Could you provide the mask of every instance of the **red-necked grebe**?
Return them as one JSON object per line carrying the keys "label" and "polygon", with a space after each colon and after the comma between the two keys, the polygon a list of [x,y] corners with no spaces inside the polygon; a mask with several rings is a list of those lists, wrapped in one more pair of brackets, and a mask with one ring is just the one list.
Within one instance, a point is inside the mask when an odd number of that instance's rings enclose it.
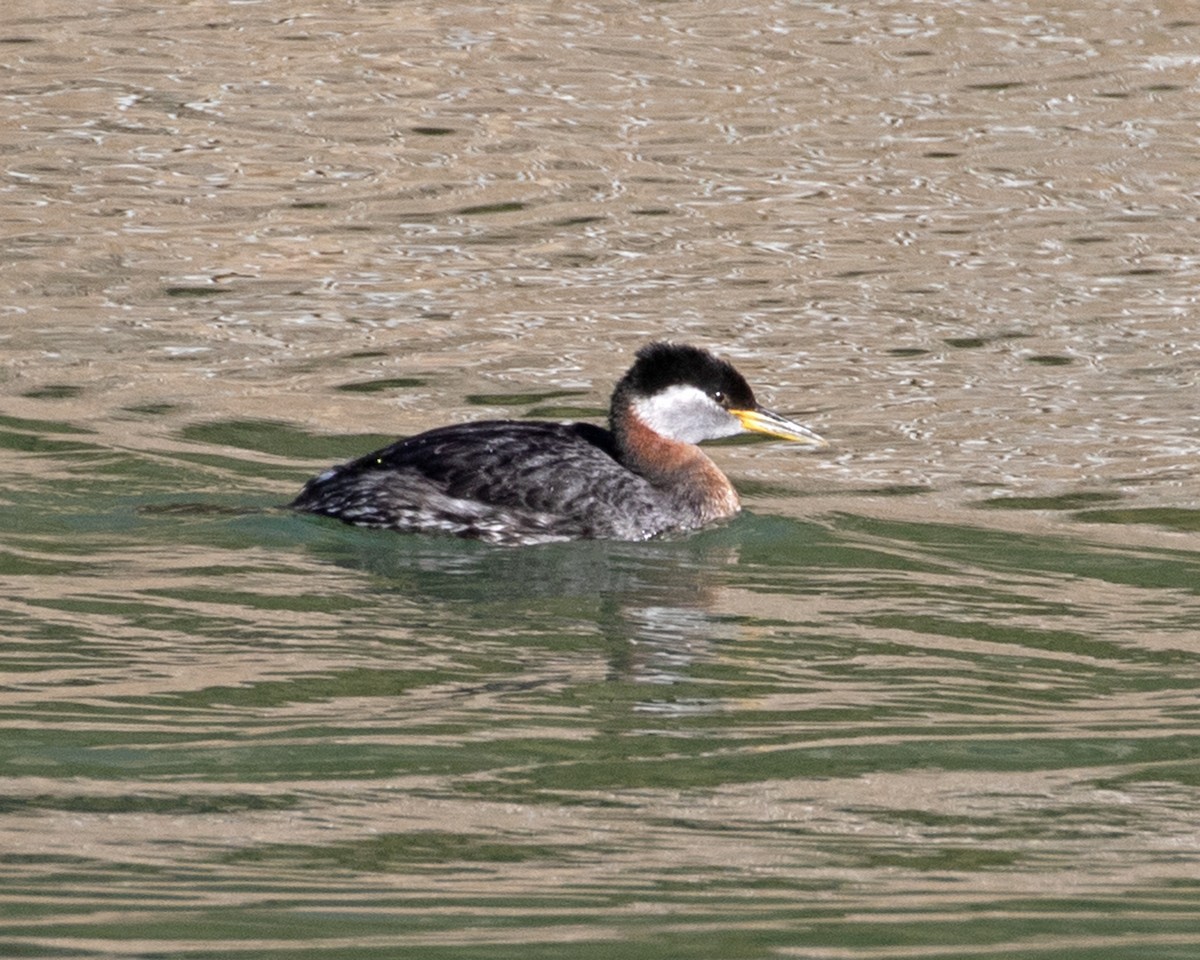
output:
{"label": "red-necked grebe", "polygon": [[611,400],[610,431],[590,424],[525,421],[485,421],[436,428],[326,471],[308,482],[291,508],[332,517],[351,524],[410,532],[449,534],[501,544],[526,544],[589,538],[641,541],[661,534],[693,530],[737,514],[741,506],[735,489],[713,461],[695,445],[701,441],[750,432],[821,447],[826,441],[809,429],[759,406],[746,380],[728,363],[697,347],[657,342],[638,350],[635,363],[617,384]]}

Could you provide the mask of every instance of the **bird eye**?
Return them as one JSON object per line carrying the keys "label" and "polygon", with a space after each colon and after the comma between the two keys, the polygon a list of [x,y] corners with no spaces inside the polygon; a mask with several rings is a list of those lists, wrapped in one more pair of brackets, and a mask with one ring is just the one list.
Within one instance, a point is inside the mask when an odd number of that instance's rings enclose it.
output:
{"label": "bird eye", "polygon": [[726,394],[720,390],[715,390],[710,395],[712,400],[721,406],[725,406],[727,402]]}

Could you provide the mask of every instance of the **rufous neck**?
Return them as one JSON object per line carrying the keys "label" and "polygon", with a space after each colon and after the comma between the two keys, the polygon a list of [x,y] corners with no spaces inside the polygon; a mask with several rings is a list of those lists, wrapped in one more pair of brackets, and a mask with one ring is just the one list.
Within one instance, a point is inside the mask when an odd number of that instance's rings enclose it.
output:
{"label": "rufous neck", "polygon": [[732,484],[712,460],[696,445],[664,437],[650,428],[633,411],[627,410],[613,418],[612,426],[622,463],[678,502],[696,513],[698,522],[706,523],[732,516],[740,510],[740,501]]}

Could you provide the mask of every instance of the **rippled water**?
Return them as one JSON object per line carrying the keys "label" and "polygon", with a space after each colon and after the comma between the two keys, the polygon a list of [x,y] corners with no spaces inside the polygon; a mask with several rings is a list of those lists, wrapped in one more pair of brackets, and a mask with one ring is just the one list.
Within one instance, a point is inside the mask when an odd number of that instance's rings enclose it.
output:
{"label": "rippled water", "polygon": [[[1200,515],[1196,503],[1200,365],[1197,112],[1200,21],[1189,3],[1015,3],[450,5],[316,3],[297,11],[270,4],[11,4],[0,30],[0,279],[0,624],[0,955],[38,957],[424,957],[1189,958],[1200,950]],[[490,416],[601,417],[610,385],[642,341],[665,334],[713,346],[737,362],[767,401],[834,438],[832,453],[761,442],[715,448],[749,508],[735,523],[680,541],[508,549],[350,529],[277,509],[320,467],[436,423]]]}

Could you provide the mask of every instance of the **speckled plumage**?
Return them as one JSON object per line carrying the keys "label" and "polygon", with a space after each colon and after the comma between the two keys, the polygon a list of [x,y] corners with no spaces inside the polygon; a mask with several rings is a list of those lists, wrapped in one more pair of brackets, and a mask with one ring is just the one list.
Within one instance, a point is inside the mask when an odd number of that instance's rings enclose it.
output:
{"label": "speckled plumage", "polygon": [[620,466],[610,432],[592,425],[528,421],[482,421],[433,429],[332,469],[310,481],[291,506],[299,510],[337,517],[349,523],[407,531],[450,534],[504,544],[544,542],[585,538],[643,540],[665,531],[671,499],[642,477]]}

